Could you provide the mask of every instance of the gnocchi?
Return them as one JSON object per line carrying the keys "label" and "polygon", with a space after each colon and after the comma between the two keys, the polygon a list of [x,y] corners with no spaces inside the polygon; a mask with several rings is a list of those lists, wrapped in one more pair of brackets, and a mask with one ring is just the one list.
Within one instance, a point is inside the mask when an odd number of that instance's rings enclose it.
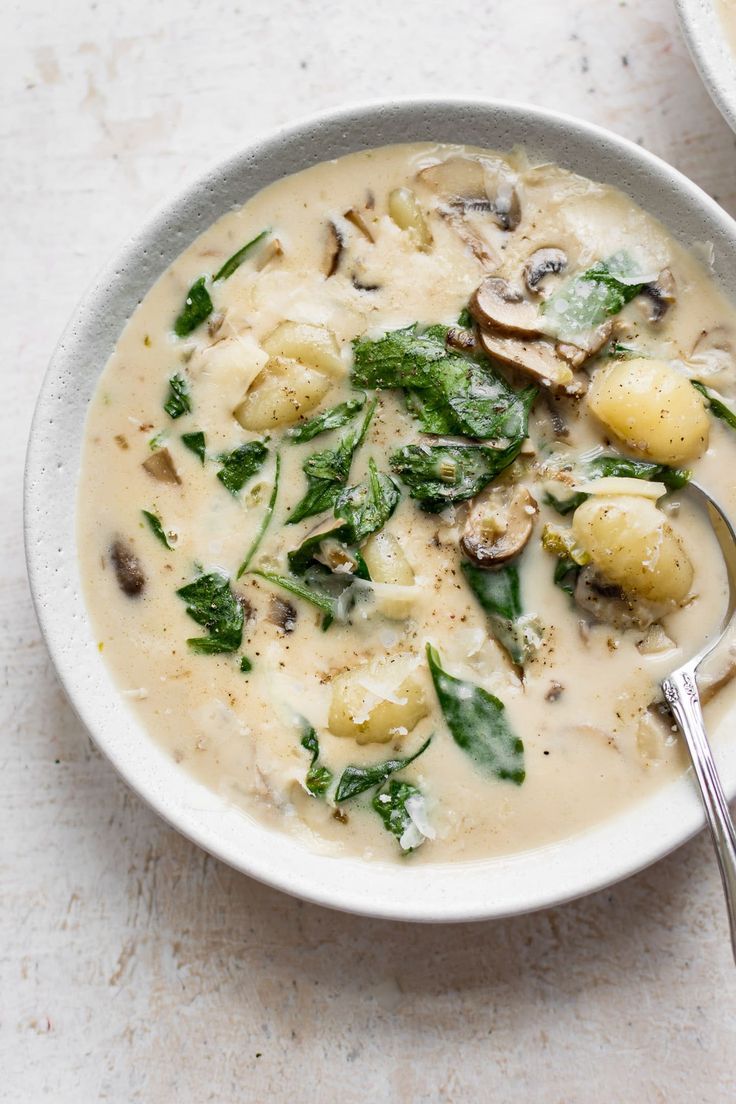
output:
{"label": "gnocchi", "polygon": [[[407,660],[401,657],[392,657],[354,671],[348,671],[333,680],[328,722],[329,729],[336,736],[353,738],[358,744],[383,743],[402,737],[415,728],[418,722],[429,713],[429,708],[421,681],[416,671],[411,670],[401,678]],[[394,665],[399,667],[400,681],[391,676]]]}
{"label": "gnocchi", "polygon": [[587,396],[587,403],[590,410],[612,433],[638,456],[664,464],[679,464],[698,458],[707,448],[709,436],[708,416],[702,399],[686,377],[661,360],[641,358],[620,361],[597,372]]}
{"label": "gnocchi", "polygon": [[[380,584],[388,584],[399,587],[412,587],[415,581],[415,574],[395,535],[387,531],[379,531],[370,538],[360,550],[373,582]],[[378,596],[380,612],[393,619],[401,619],[409,615],[412,603],[411,596],[389,592]]]}
{"label": "gnocchi", "polygon": [[272,357],[296,360],[306,367],[315,369],[337,379],[342,378],[346,373],[335,334],[325,327],[313,324],[284,321],[262,341],[263,349]]}
{"label": "gnocchi", "polygon": [[404,187],[393,189],[388,198],[388,211],[391,218],[400,229],[408,232],[417,246],[421,249],[427,249],[432,242],[432,236],[413,191]]}
{"label": "gnocchi", "polygon": [[681,602],[689,592],[693,578],[693,567],[679,539],[670,526],[665,516],[650,499],[639,496],[616,495],[611,497],[593,496],[578,507],[573,516],[572,531],[578,545],[602,575],[630,595],[658,603]]}
{"label": "gnocchi", "polygon": [[331,381],[327,376],[295,360],[282,357],[271,357],[256,378],[242,401],[233,411],[234,417],[245,430],[260,431],[293,424],[318,404],[330,389]]}

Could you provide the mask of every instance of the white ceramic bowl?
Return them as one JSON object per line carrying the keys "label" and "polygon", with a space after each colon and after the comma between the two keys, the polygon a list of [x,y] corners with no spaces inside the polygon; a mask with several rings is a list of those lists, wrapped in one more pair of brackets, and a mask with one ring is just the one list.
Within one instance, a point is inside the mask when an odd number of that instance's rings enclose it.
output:
{"label": "white ceramic bowl", "polygon": [[[736,224],[697,186],[640,147],[589,124],[535,108],[505,102],[405,101],[343,109],[283,129],[214,167],[166,203],[127,244],[89,290],[63,336],[45,378],[34,419],[27,458],[25,514],[29,574],[40,623],[60,677],[71,700],[99,746],[127,782],[168,822],[215,856],[258,879],[319,904],[373,916],[418,921],[461,921],[507,915],[549,906],[605,886],[651,863],[689,838],[704,823],[698,798],[687,775],[645,802],[583,834],[537,850],[486,861],[455,865],[383,864],[313,854],[289,836],[265,829],[195,781],[151,740],[120,697],[94,642],[82,594],[76,546],[75,503],[85,413],[99,376],[128,317],[154,281],[186,244],[224,212],[283,175],[358,149],[408,141],[462,142],[504,150],[521,143],[532,155],[617,186],[660,219],[686,245],[707,239],[715,244],[715,270],[727,294],[736,300]],[[725,786],[732,795],[736,789],[736,747],[735,743],[721,753]]]}
{"label": "white ceramic bowl", "polygon": [[722,25],[715,0],[676,0],[677,9],[684,36],[694,62],[711,97],[732,129],[736,130],[736,52],[730,42]]}

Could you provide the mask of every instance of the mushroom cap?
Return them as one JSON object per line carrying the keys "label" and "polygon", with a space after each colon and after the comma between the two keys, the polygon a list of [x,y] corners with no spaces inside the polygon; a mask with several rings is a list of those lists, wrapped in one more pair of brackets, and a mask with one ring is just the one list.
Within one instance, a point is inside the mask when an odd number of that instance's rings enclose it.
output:
{"label": "mushroom cap", "polygon": [[490,276],[482,281],[469,302],[469,310],[481,326],[508,333],[537,337],[542,333],[541,325],[542,317],[537,306],[525,298],[519,289],[515,288],[506,280],[498,277]]}
{"label": "mushroom cap", "polygon": [[488,568],[499,566],[519,554],[529,540],[538,508],[537,502],[525,486],[505,484],[491,487],[475,498],[467,516],[460,542],[463,553],[478,566]]}
{"label": "mushroom cap", "polygon": [[553,343],[543,339],[525,339],[519,336],[480,330],[480,344],[488,355],[529,375],[544,385],[556,390],[565,389],[569,391],[574,381],[572,369],[566,361],[559,356]]}
{"label": "mushroom cap", "polygon": [[660,273],[656,280],[646,284],[642,288],[640,294],[648,300],[649,305],[648,322],[655,323],[660,321],[671,305],[675,303],[677,296],[675,279],[670,269],[665,267]]}

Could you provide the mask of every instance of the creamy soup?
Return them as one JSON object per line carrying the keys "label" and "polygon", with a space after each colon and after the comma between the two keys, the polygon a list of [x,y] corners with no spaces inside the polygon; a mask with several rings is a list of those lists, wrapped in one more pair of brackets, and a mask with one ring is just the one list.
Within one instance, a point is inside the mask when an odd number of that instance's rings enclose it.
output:
{"label": "creamy soup", "polygon": [[[681,742],[662,704],[659,681],[718,629],[726,604],[726,573],[712,529],[686,487],[693,474],[733,509],[736,436],[723,416],[736,391],[731,347],[735,316],[698,260],[620,192],[523,156],[425,144],[361,152],[278,181],[223,217],[184,250],[135,310],[104,370],[90,407],[79,498],[79,544],[88,605],[100,648],[132,710],[177,763],[244,811],[328,853],[410,862],[463,860],[535,847],[579,831],[650,794],[685,769]],[[713,728],[734,698],[726,660],[708,720]]]}
{"label": "creamy soup", "polygon": [[735,0],[715,0],[718,12],[729,43],[732,49],[736,49],[736,4]]}

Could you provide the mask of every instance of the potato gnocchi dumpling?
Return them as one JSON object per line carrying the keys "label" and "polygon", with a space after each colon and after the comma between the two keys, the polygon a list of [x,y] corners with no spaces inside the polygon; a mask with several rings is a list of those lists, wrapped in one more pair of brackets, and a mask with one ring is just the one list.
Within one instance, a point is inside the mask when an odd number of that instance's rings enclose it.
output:
{"label": "potato gnocchi dumpling", "polygon": [[651,500],[641,497],[618,495],[609,497],[593,496],[577,508],[573,516],[572,529],[576,542],[603,576],[629,594],[656,603],[681,602],[689,592],[693,578],[693,569],[681,543],[662,512]]}
{"label": "potato gnocchi dumpling", "polygon": [[[379,531],[369,538],[361,550],[362,555],[373,581],[380,584],[399,587],[411,587],[415,581],[414,571],[397,538],[393,533],[386,531]],[[412,599],[410,595],[404,595],[390,591],[378,595],[379,610],[391,619],[402,619],[411,613]]]}
{"label": "potato gnocchi dumpling", "polygon": [[261,431],[294,424],[305,414],[313,410],[330,389],[331,381],[327,376],[295,360],[277,356],[270,358],[251,386],[242,402],[233,411],[234,417],[245,430]]}
{"label": "potato gnocchi dumpling", "polygon": [[413,670],[399,680],[391,676],[391,668],[395,665],[406,668],[407,660],[402,657],[393,657],[344,674],[332,680],[332,696],[328,720],[329,729],[336,736],[353,738],[358,744],[383,743],[401,738],[414,729],[418,722],[429,713],[429,707],[419,675]]}
{"label": "potato gnocchi dumpling", "polygon": [[641,358],[632,358],[598,370],[587,396],[587,405],[592,412],[622,443],[639,456],[665,464],[681,464],[699,457],[707,448],[709,436],[708,415],[701,397],[687,378],[661,360]]}
{"label": "potato gnocchi dumpling", "polygon": [[337,379],[345,375],[345,368],[335,334],[325,327],[313,324],[284,321],[262,341],[263,348],[270,356],[296,360],[305,366],[313,368]]}

